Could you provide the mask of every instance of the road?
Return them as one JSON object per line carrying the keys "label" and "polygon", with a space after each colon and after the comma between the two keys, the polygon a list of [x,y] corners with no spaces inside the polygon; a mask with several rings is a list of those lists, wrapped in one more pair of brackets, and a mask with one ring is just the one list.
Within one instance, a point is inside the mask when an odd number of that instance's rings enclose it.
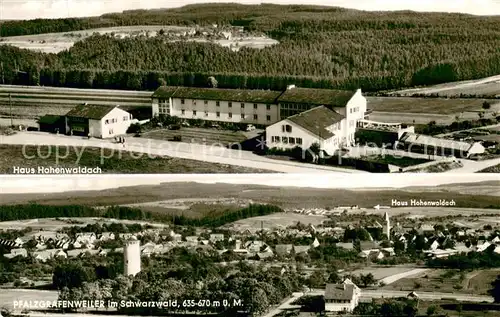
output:
{"label": "road", "polygon": [[102,161],[114,154],[121,153],[121,151],[131,151],[153,156],[166,156],[223,164],[248,167],[284,173],[367,173],[362,171],[294,162],[273,160],[268,158],[257,155],[251,152],[228,149],[219,144],[210,145],[180,142],[173,142],[139,138],[126,138],[125,146],[113,143],[111,140],[93,139],[71,136],[50,134],[42,132],[19,132],[14,135],[8,136],[0,135],[0,144],[23,145],[37,145],[41,146],[48,145],[59,147],[62,156],[66,150],[72,147],[95,147],[103,149]]}
{"label": "road", "polygon": [[463,167],[447,171],[444,173],[475,173],[487,168],[490,167],[500,164],[500,158],[496,158],[496,159],[485,160],[481,161],[466,160],[460,159],[459,160],[463,165]]}

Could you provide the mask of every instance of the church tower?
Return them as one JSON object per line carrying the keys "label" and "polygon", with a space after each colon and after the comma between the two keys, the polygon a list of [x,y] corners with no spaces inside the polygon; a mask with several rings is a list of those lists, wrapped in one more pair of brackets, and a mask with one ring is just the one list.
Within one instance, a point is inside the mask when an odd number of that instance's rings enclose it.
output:
{"label": "church tower", "polygon": [[390,236],[391,231],[390,220],[389,216],[387,212],[385,212],[384,219],[385,217],[386,224],[385,233],[389,241],[390,241],[391,235]]}
{"label": "church tower", "polygon": [[141,271],[141,258],[140,241],[135,237],[133,237],[127,241],[126,240],[124,251],[124,274],[127,276],[132,275],[134,276]]}

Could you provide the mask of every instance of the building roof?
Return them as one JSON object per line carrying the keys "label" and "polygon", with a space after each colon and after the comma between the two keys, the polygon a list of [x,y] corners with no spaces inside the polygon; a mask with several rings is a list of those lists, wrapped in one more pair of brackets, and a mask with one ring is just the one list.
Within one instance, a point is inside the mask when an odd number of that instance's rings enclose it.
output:
{"label": "building roof", "polygon": [[349,91],[326,89],[300,88],[294,87],[296,88],[287,89],[284,93],[279,96],[278,101],[281,103],[294,103],[309,104],[322,105],[336,107],[345,107],[347,103],[353,96],[356,92]]}
{"label": "building roof", "polygon": [[335,134],[330,131],[326,129],[336,123],[340,122],[344,117],[344,116],[324,106],[319,106],[287,118],[286,120],[288,120],[319,137],[323,139],[331,138]]}
{"label": "building roof", "polygon": [[300,88],[291,88],[284,91],[237,89],[203,88],[191,87],[161,86],[153,93],[152,98],[179,98],[205,100],[214,100],[240,102],[263,103],[269,104],[286,103],[296,103],[318,105],[323,105],[333,107],[345,107],[347,103],[353,96],[355,92],[349,91],[326,89]]}
{"label": "building roof", "polygon": [[327,284],[326,286],[324,298],[327,300],[352,300],[353,297],[355,292],[355,285],[353,284],[343,283],[345,284]]}
{"label": "building roof", "polygon": [[465,142],[453,140],[438,138],[425,135],[418,134],[412,133],[406,133],[401,137],[400,141],[406,143],[419,145],[426,146],[424,145],[430,146],[448,149],[451,149],[459,151],[466,152],[471,148],[473,144]]}
{"label": "building roof", "polygon": [[230,89],[206,88],[180,87],[173,93],[172,97],[189,99],[208,100],[215,100],[239,102],[264,103],[269,104],[275,103],[281,92],[268,90],[252,90]]}
{"label": "building roof", "polygon": [[153,93],[152,98],[168,98],[172,97],[174,93],[179,87],[175,86],[161,86]]}
{"label": "building roof", "polygon": [[54,124],[63,119],[65,117],[57,115],[52,115],[48,114],[50,115],[45,115],[39,118],[38,123],[41,124]]}
{"label": "building roof", "polygon": [[65,116],[72,117],[85,118],[89,119],[100,120],[117,106],[99,105],[93,105],[83,104],[78,106],[77,106],[68,112]]}

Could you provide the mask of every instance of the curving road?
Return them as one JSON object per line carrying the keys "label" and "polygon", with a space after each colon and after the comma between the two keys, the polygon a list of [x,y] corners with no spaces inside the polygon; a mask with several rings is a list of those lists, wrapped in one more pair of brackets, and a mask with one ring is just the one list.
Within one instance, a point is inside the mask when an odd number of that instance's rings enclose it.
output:
{"label": "curving road", "polygon": [[286,161],[279,161],[260,156],[247,151],[228,149],[219,144],[210,145],[180,142],[173,142],[140,138],[126,138],[125,146],[113,143],[112,140],[90,139],[75,136],[57,135],[40,132],[20,132],[10,136],[0,135],[0,144],[23,145],[50,145],[59,147],[59,153],[63,156],[66,150],[72,147],[95,147],[103,149],[101,152],[103,161],[113,154],[123,151],[131,151],[152,156],[167,156],[223,164],[233,165],[266,170],[284,173],[367,173],[362,171]]}

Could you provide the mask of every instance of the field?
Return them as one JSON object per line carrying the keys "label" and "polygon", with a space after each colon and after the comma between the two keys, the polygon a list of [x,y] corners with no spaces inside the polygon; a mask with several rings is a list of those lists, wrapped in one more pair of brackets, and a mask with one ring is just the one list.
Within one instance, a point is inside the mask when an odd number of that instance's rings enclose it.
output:
{"label": "field", "polygon": [[134,220],[126,220],[95,218],[82,218],[77,219],[73,218],[69,219],[58,218],[58,219],[51,218],[9,221],[0,222],[0,230],[21,230],[27,228],[31,228],[35,232],[40,230],[43,231],[58,231],[64,227],[73,226],[85,226],[89,224],[94,224],[98,223],[103,224],[117,223],[130,224],[137,224],[148,225],[162,228],[166,225],[142,221]]}
{"label": "field", "polygon": [[[56,33],[48,33],[35,35],[17,36],[3,38],[0,44],[8,44],[19,48],[48,53],[58,53],[70,49],[75,43],[91,36],[95,33],[112,35],[116,38],[123,38],[139,36],[156,37],[161,30],[170,33],[171,37],[170,41],[176,41],[175,37],[186,36],[186,34],[195,30],[191,27],[164,25],[154,25],[150,26],[129,26],[89,29],[88,30]],[[278,44],[279,42],[264,36],[253,36],[245,35],[231,38],[232,39],[217,39],[212,41],[224,47],[230,47],[236,50],[242,47],[247,47],[260,49],[271,45]],[[188,41],[206,42],[211,41],[207,38],[202,36],[184,39]],[[211,33],[212,29],[207,28],[206,32]]]}
{"label": "field", "polygon": [[4,308],[13,309],[14,301],[39,301],[52,302],[57,300],[58,296],[58,291],[33,290],[9,289],[0,289],[0,308]]}
{"label": "field", "polygon": [[[59,147],[59,158],[57,158],[57,146],[44,147],[0,144],[0,174],[11,174],[15,166],[28,168],[49,167],[71,167],[84,166],[92,168],[99,167],[103,173],[141,174],[154,173],[259,173],[266,171],[261,170],[237,166],[170,157],[149,157],[147,154],[124,151],[104,150],[97,148],[66,147],[64,148]],[[34,155],[39,149],[41,155]],[[25,157],[23,153],[26,153],[31,158]],[[82,154],[80,160],[78,160],[78,154]]]}
{"label": "field", "polygon": [[483,103],[487,99],[461,99],[431,98],[403,97],[367,97],[368,103],[368,108],[373,109],[373,113],[369,115],[371,120],[386,122],[398,122],[407,123],[426,124],[433,120],[438,124],[450,124],[458,119],[461,120],[478,120],[478,112],[485,111],[484,117],[489,118],[495,113],[500,112],[500,102],[493,100],[488,100],[491,104],[490,109],[486,110],[482,108]]}
{"label": "field", "polygon": [[409,291],[414,290],[418,293],[419,291],[426,292],[457,292],[478,295],[488,295],[488,292],[491,288],[491,284],[500,273],[499,269],[487,269],[479,271],[475,271],[466,273],[460,273],[460,271],[439,269],[432,269],[413,277],[404,278],[397,281],[392,284],[384,286],[383,289],[392,290],[398,290]]}
{"label": "field", "polygon": [[213,144],[222,144],[225,146],[229,144],[238,144],[246,140],[247,138],[242,132],[236,131],[221,130],[200,128],[187,128],[183,127],[178,130],[167,130],[169,129],[156,130],[142,133],[142,137],[151,139],[166,140],[171,140],[176,136],[181,136],[183,142]]}
{"label": "field", "polygon": [[258,230],[262,228],[266,229],[277,228],[284,228],[298,223],[299,222],[306,225],[310,224],[316,226],[322,223],[322,222],[328,218],[324,216],[312,215],[306,215],[294,213],[276,213],[270,215],[255,217],[239,220],[228,225],[224,226],[233,230],[241,232],[247,230],[253,231]]}
{"label": "field", "polygon": [[498,97],[500,94],[500,76],[494,76],[478,80],[465,81],[442,84],[428,87],[400,90],[401,91],[390,92],[389,95],[405,96],[420,95],[428,95],[433,94],[442,97],[456,97],[462,94],[479,97],[477,98],[486,97]]}
{"label": "field", "polygon": [[378,266],[374,267],[369,267],[348,272],[349,274],[358,275],[365,274],[369,274],[369,273],[373,274],[375,280],[381,280],[394,275],[407,273],[411,272],[416,269],[410,266],[395,266],[381,267]]}

